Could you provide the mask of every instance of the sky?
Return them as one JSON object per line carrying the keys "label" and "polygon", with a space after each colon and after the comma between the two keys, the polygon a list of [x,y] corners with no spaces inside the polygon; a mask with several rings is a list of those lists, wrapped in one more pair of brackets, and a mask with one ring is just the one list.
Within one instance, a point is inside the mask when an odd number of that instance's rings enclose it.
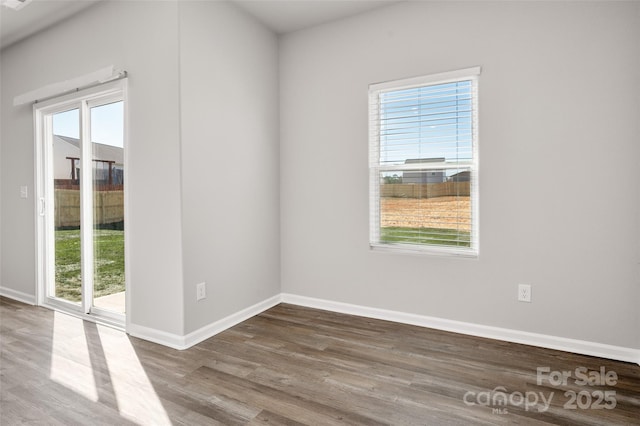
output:
{"label": "sky", "polygon": [[380,95],[380,162],[386,165],[404,164],[408,160],[444,158],[446,162],[456,162],[460,160],[470,160],[472,156],[472,81],[461,81],[386,92]]}
{"label": "sky", "polygon": [[[123,103],[122,101],[91,108],[91,138],[93,142],[120,147],[123,147]],[[57,135],[79,138],[79,119],[78,109],[77,109],[53,115],[53,132]]]}

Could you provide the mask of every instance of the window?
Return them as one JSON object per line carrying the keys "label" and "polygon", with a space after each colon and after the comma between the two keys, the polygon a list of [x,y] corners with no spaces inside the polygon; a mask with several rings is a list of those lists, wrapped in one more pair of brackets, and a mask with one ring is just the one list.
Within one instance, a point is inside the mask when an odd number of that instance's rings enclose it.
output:
{"label": "window", "polygon": [[370,151],[370,243],[373,248],[381,247],[403,250],[421,251],[475,256],[478,252],[478,77],[481,69],[477,67],[447,73],[371,85],[369,93]]}

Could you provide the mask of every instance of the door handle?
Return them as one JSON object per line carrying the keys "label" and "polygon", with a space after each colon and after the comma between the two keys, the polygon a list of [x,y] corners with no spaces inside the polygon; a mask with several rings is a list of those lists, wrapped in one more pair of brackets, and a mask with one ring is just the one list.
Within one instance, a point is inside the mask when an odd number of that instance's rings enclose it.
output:
{"label": "door handle", "polygon": [[45,199],[46,198],[42,197],[40,199],[40,210],[39,212],[40,216],[45,216],[46,209],[45,208]]}

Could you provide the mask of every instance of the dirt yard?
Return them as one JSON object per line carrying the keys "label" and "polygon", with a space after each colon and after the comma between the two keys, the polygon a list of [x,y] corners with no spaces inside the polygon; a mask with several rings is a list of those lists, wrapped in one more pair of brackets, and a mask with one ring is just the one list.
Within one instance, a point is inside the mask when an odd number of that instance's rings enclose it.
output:
{"label": "dirt yard", "polygon": [[432,228],[455,229],[470,231],[471,206],[469,197],[456,197],[421,198],[399,198],[385,197],[381,198],[381,227],[427,227]]}

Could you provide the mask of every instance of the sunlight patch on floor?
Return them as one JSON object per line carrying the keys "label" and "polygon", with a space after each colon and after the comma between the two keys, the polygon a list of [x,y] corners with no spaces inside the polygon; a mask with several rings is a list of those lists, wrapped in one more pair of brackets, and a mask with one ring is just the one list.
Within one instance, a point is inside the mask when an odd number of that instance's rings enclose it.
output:
{"label": "sunlight patch on floor", "polygon": [[119,411],[121,416],[130,420],[146,424],[163,425],[172,425],[170,419],[146,373],[127,335],[107,327],[98,327],[99,334],[103,349]]}
{"label": "sunlight patch on floor", "polygon": [[83,321],[65,314],[55,312],[53,322],[50,376],[52,380],[94,402],[98,401],[98,393],[83,327]]}
{"label": "sunlight patch on floor", "polygon": [[103,403],[118,410],[121,417],[138,424],[170,425],[171,421],[144,369],[127,335],[119,330],[81,320],[72,316],[56,312],[54,318],[50,379],[91,401]]}

